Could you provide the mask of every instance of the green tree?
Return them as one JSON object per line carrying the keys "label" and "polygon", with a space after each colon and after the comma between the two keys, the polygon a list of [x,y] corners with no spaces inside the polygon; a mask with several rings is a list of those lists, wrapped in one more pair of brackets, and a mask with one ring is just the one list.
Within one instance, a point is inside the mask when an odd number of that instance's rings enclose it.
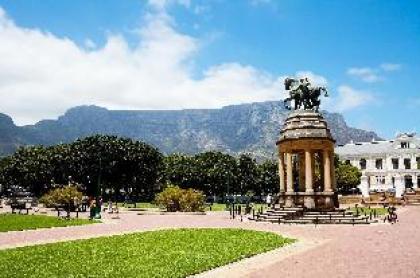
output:
{"label": "green tree", "polygon": [[358,169],[358,168],[353,166],[350,164],[344,163],[340,161],[336,161],[335,170],[336,179],[337,187],[337,191],[345,193],[350,192],[350,189],[355,187],[360,184],[361,173]]}
{"label": "green tree", "polygon": [[100,193],[98,184],[101,184],[102,189],[111,189],[116,192],[123,188],[127,192],[129,187],[135,197],[142,196],[150,198],[159,190],[159,177],[161,176],[163,156],[157,149],[144,143],[114,136],[105,136],[97,135],[78,140],[70,144],[62,144],[46,148],[41,146],[23,148],[18,150],[15,154],[7,158],[6,163],[1,168],[1,178],[7,184],[16,184],[24,187],[39,195],[45,192],[55,183],[62,184],[67,184],[70,180],[82,184],[89,195],[94,195]]}
{"label": "green tree", "polygon": [[240,193],[238,189],[238,169],[236,160],[233,156],[219,152],[204,152],[195,156],[196,172],[200,185],[199,189],[203,191],[208,195],[222,196],[229,192],[229,194],[236,193]]}
{"label": "green tree", "polygon": [[258,181],[258,169],[257,164],[254,158],[253,158],[248,154],[241,154],[238,159],[238,193],[245,195],[245,193],[251,191],[255,193],[259,191],[258,186],[259,186]]}
{"label": "green tree", "polygon": [[256,195],[260,195],[269,193],[273,194],[279,192],[279,187],[278,164],[271,160],[267,160],[257,166],[258,172],[258,187],[255,188]]}

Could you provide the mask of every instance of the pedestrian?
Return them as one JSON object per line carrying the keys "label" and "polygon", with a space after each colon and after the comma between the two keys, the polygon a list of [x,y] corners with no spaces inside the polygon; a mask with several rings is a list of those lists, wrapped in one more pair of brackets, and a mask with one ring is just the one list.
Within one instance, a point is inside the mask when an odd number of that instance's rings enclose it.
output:
{"label": "pedestrian", "polygon": [[272,202],[272,197],[270,193],[269,192],[266,198],[266,203],[268,208],[269,208]]}
{"label": "pedestrian", "polygon": [[95,219],[96,211],[96,200],[94,199],[92,199],[90,203],[90,207],[89,205],[90,211],[90,217],[89,217],[91,221],[94,217]]}
{"label": "pedestrian", "polygon": [[108,213],[113,213],[113,206],[111,198],[108,202]]}

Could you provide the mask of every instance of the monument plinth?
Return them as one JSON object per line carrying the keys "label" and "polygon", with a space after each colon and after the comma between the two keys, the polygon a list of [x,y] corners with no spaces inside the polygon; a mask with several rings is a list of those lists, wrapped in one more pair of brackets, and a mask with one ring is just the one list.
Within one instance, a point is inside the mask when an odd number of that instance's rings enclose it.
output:
{"label": "monument plinth", "polygon": [[295,110],[289,114],[280,133],[280,137],[276,144],[278,148],[280,185],[279,200],[280,205],[286,207],[302,207],[312,210],[334,210],[336,203],[336,191],[334,163],[334,145],[335,141],[332,137],[326,121],[318,110],[320,103],[319,98],[320,92],[324,91],[327,97],[326,89],[322,87],[311,87],[308,79],[301,79],[299,84],[292,88],[293,84],[298,82],[293,79],[285,79],[286,90],[290,90],[290,97],[284,101],[295,101]]}

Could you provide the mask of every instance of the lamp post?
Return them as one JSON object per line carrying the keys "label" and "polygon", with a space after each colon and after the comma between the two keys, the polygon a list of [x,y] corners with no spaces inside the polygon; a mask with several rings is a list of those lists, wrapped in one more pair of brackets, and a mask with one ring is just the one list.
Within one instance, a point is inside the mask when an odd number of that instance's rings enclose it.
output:
{"label": "lamp post", "polygon": [[101,183],[102,165],[102,160],[100,156],[99,159],[99,169],[97,185],[96,192],[96,209],[95,218],[101,218],[101,206],[100,201]]}

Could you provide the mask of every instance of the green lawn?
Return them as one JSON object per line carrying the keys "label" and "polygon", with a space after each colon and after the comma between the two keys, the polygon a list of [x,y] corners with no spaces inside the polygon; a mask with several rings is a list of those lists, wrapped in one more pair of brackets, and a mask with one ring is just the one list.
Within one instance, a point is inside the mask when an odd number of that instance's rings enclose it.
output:
{"label": "green lawn", "polygon": [[82,240],[72,241],[4,250],[0,250],[0,277],[184,277],[210,269],[260,253],[272,250],[294,241],[273,233],[234,229],[178,229],[174,230],[164,230]]}
{"label": "green lawn", "polygon": [[[370,208],[358,207],[359,216],[360,215],[365,215],[365,212],[369,217],[370,212],[375,213],[372,211],[376,210],[377,215],[383,215],[388,214],[388,208],[378,207],[380,208]],[[357,208],[353,207],[349,210],[352,211],[355,215],[356,213],[356,209]]]}
{"label": "green lawn", "polygon": [[[0,232],[15,231],[34,229],[41,228],[59,227],[68,226],[81,225],[93,223],[98,221],[92,221],[85,219],[73,219],[69,220],[57,218],[57,217],[41,215],[30,215],[8,214],[0,214]],[[1,272],[0,275],[1,278]]]}

